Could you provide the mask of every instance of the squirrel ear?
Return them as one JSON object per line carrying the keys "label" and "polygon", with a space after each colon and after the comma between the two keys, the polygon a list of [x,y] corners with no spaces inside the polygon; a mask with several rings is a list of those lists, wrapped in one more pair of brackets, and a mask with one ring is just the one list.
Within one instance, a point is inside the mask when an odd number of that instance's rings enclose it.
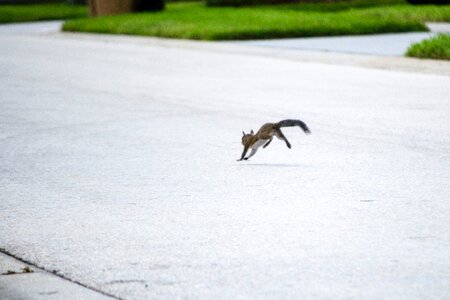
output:
{"label": "squirrel ear", "polygon": [[255,131],[251,130],[250,134],[254,134],[254,132]]}
{"label": "squirrel ear", "polygon": [[243,131],[242,130],[243,136],[245,136],[245,132]]}

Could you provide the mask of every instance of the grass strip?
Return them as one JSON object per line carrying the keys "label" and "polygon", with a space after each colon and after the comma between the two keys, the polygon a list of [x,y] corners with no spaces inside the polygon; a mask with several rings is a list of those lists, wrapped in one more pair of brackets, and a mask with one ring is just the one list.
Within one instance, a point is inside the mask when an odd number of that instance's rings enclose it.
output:
{"label": "grass strip", "polygon": [[440,34],[432,38],[428,39],[421,42],[416,43],[410,46],[406,53],[407,56],[413,57],[435,59],[450,60],[450,34]]}
{"label": "grass strip", "polygon": [[48,3],[46,4],[18,5],[0,5],[0,23],[26,22],[35,21],[49,20],[66,19],[87,17],[87,6],[71,5],[60,3]]}
{"label": "grass strip", "polygon": [[418,6],[403,4],[384,6],[350,8],[335,6],[332,12],[325,11],[324,7],[333,8],[321,4],[269,6],[245,7],[206,7],[200,3],[169,3],[165,11],[153,13],[146,13],[73,20],[67,21],[64,25],[63,30],[68,31],[93,32],[97,33],[138,35],[199,40],[234,40],[324,36],[369,34],[393,32],[426,31],[424,21],[450,21],[450,5],[444,6],[434,6],[430,5]]}

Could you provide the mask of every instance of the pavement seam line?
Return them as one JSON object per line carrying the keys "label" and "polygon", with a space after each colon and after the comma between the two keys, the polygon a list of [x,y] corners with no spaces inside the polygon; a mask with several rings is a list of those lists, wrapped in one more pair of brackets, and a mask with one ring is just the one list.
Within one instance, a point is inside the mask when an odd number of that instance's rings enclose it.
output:
{"label": "pavement seam line", "polygon": [[58,277],[62,279],[78,285],[82,287],[93,291],[112,298],[115,299],[120,300],[124,300],[124,299],[103,291],[94,287],[87,285],[67,277],[63,275],[58,272],[51,271],[47,269],[32,262],[22,258],[3,248],[0,248],[0,253],[22,262],[51,275],[57,276]]}

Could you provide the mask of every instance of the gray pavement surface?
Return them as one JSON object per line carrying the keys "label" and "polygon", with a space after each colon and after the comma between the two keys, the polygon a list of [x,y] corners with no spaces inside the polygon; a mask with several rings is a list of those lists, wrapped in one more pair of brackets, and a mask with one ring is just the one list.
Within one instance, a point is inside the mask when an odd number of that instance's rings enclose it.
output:
{"label": "gray pavement surface", "polygon": [[[40,268],[59,271],[62,276],[118,297],[129,299],[167,298],[390,299],[446,299],[450,295],[449,220],[450,176],[450,77],[444,76],[314,63],[228,50],[227,45],[208,44],[64,34],[0,34],[0,247]],[[294,147],[290,150],[277,140],[247,162],[236,162],[242,150],[240,144],[241,130],[256,129],[265,122],[289,118],[301,118],[313,129],[310,137],[293,127],[284,130]],[[400,59],[421,66],[430,62]]]}
{"label": "gray pavement surface", "polygon": [[362,54],[390,56],[403,56],[411,44],[422,41],[435,35],[436,33],[426,32],[420,33],[405,33],[385,34],[350,36],[328,37],[296,38],[265,40],[260,40],[233,42],[244,45],[269,47],[276,48],[283,48],[301,50],[306,50]]}
{"label": "gray pavement surface", "polygon": [[397,33],[389,34],[382,34],[351,36],[325,37],[299,38],[278,39],[270,40],[261,40],[230,42],[244,45],[266,47],[281,49],[304,50],[334,52],[361,54],[383,56],[404,56],[408,48],[413,44],[434,36],[438,33],[450,33],[450,23],[427,23],[430,32]]}
{"label": "gray pavement surface", "polygon": [[[34,267],[24,263],[4,254],[0,253],[0,298],[3,300],[9,300],[59,299],[107,300],[112,298],[95,291],[86,288]],[[26,274],[23,269],[27,267],[32,271]],[[15,274],[4,275],[9,272],[15,272]]]}
{"label": "gray pavement surface", "polygon": [[18,23],[4,24],[0,25],[0,34],[5,35],[29,34],[33,35],[55,33],[60,31],[62,27],[63,21],[42,21],[44,22],[22,23]]}
{"label": "gray pavement surface", "polygon": [[446,22],[428,22],[430,23],[426,23],[426,24],[428,28],[431,32],[440,33],[450,33],[450,23]]}

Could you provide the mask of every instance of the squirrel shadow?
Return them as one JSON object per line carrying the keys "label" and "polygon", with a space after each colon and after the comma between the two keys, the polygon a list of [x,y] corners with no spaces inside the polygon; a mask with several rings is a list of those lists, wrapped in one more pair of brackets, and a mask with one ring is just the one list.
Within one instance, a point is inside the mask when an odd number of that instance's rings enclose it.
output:
{"label": "squirrel shadow", "polygon": [[242,164],[248,166],[267,167],[279,167],[292,168],[307,167],[307,165],[297,164],[290,164],[276,163],[270,164],[272,163],[250,163],[246,164]]}

